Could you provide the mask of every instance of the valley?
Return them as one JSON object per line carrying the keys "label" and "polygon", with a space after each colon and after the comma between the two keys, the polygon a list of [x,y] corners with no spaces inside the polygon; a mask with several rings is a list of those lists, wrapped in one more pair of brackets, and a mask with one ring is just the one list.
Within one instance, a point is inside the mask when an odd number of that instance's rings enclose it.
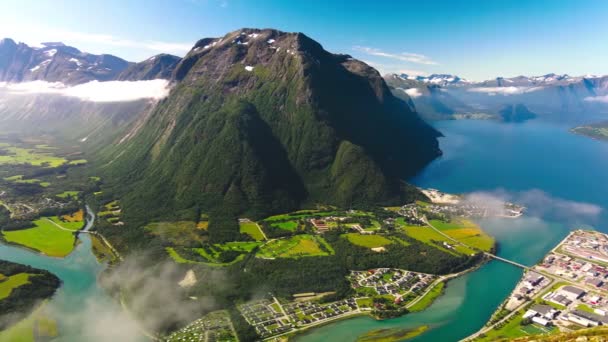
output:
{"label": "valley", "polygon": [[[57,41],[35,45],[0,39],[0,337],[0,341],[341,341],[489,341],[514,339],[553,338],[607,324],[608,206],[602,186],[607,183],[606,132],[604,121],[607,76],[554,74],[470,80],[455,75],[415,70],[377,61],[411,63],[428,71],[451,66],[450,62],[411,52],[393,53],[369,46],[350,45],[355,56],[333,52],[306,34],[272,29],[241,28],[186,44],[98,35],[82,47],[90,48],[102,41],[121,48],[156,53],[136,63],[109,54],[89,53]],[[163,52],[167,49],[181,49],[180,57]]]}

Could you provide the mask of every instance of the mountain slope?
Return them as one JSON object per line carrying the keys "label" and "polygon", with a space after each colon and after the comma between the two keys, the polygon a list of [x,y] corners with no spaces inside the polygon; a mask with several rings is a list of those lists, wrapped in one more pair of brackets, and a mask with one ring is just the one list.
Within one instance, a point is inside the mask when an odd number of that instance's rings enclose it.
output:
{"label": "mountain slope", "polygon": [[143,62],[131,64],[130,66],[118,75],[117,79],[121,81],[133,81],[159,79],[170,79],[175,68],[181,59],[180,57],[168,54],[160,54],[151,57]]}
{"label": "mountain slope", "polygon": [[[116,180],[115,192],[123,195],[124,218],[139,220],[170,214],[176,215],[220,208],[236,213],[258,215],[293,209],[304,203],[324,203],[344,205],[368,203],[395,203],[419,198],[420,192],[400,180],[414,174],[440,153],[436,139],[440,134],[421,120],[406,103],[394,97],[376,70],[348,56],[331,54],[302,33],[286,33],[274,30],[242,29],[218,39],[201,39],[178,65],[173,74],[176,85],[169,96],[123,142],[104,151],[108,178]],[[132,184],[128,188],[117,184]]]}

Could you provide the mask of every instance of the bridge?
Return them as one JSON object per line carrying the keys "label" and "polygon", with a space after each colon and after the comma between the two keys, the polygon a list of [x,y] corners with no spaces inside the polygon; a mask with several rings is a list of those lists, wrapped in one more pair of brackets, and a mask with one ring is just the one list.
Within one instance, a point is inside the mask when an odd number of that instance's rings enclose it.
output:
{"label": "bridge", "polygon": [[[424,215],[422,221],[427,225],[438,233],[456,244],[466,247],[472,250],[480,250],[470,246],[446,234],[432,225]],[[482,252],[487,256],[496,260],[507,263],[525,270],[531,270],[531,268],[522,264],[518,263],[514,261],[497,256],[488,252]]]}
{"label": "bridge", "polygon": [[526,270],[531,270],[531,268],[522,264],[516,262],[508,259],[503,258],[487,252],[484,252],[485,255],[499,261],[501,261]]}

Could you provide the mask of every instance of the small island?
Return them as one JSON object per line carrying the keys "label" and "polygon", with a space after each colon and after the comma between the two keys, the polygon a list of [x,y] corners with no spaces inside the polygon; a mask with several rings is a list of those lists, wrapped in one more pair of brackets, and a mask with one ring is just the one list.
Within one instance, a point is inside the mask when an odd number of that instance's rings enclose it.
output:
{"label": "small island", "polygon": [[6,261],[0,259],[0,340],[11,341],[18,337],[20,339],[34,335],[34,329],[37,337],[56,337],[57,329],[54,321],[46,317],[41,311],[44,301],[53,296],[61,284],[60,279],[48,271]]}
{"label": "small island", "polygon": [[608,122],[604,121],[606,122],[601,122],[592,124],[579,126],[571,129],[571,132],[589,137],[594,139],[601,140],[608,140]]}

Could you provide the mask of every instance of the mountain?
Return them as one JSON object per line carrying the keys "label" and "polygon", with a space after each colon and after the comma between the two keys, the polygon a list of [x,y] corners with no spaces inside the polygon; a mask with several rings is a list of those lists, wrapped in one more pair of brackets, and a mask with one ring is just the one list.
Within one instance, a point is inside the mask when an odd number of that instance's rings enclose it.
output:
{"label": "mountain", "polygon": [[434,84],[426,82],[424,77],[406,77],[406,75],[400,75],[392,74],[384,77],[394,96],[406,101],[424,118],[428,120],[433,120],[452,119],[454,114],[472,112],[473,109],[448,92],[444,87]]}
{"label": "mountain", "polygon": [[5,38],[0,41],[0,82],[20,82],[41,80],[51,82],[60,82],[71,85],[83,83],[94,80],[103,81],[114,80],[123,71],[129,67],[130,63],[120,58],[108,54],[97,55],[86,53],[62,43],[42,43],[43,47],[39,48],[31,47],[23,43],[16,43],[11,39]]}
{"label": "mountain", "polygon": [[530,112],[526,106],[522,104],[518,104],[514,105],[505,105],[499,112],[500,118],[501,116],[502,121],[507,122],[523,122],[532,119],[536,117],[535,113]]}
{"label": "mountain", "polygon": [[107,179],[115,180],[112,191],[121,195],[125,220],[134,222],[161,217],[182,217],[221,208],[230,213],[256,216],[298,208],[302,204],[322,203],[347,206],[361,204],[401,203],[422,197],[417,189],[403,182],[440,154],[437,138],[441,134],[420,119],[407,103],[393,96],[383,79],[375,69],[346,55],[328,53],[320,44],[301,33],[287,33],[275,30],[242,29],[218,38],[202,38],[179,63],[173,73],[172,82],[176,83],[168,97],[160,102],[153,112],[137,123],[127,137],[103,151],[106,164],[103,169]]}
{"label": "mountain", "polygon": [[[481,118],[500,117],[503,109],[507,106],[522,104],[540,117],[546,119],[559,121],[586,122],[608,112],[608,106],[602,97],[608,95],[608,76],[595,76],[589,75],[576,77],[551,73],[539,76],[520,76],[508,78],[500,77],[479,82],[468,81],[453,75],[432,75],[427,77],[390,74],[384,77],[394,90],[402,87],[402,92],[406,92],[417,110],[423,117],[430,120],[469,117]],[[399,92],[393,91],[398,97]]]}
{"label": "mountain", "polygon": [[165,79],[170,79],[175,68],[181,59],[180,57],[168,54],[160,54],[151,57],[143,62],[132,64],[118,75],[117,79],[121,81],[135,81],[142,80]]}
{"label": "mountain", "polygon": [[434,85],[444,86],[453,85],[465,85],[473,83],[456,75],[444,74],[432,74],[428,76],[412,76],[405,74],[401,74],[399,75],[394,75],[404,80],[413,80],[424,83]]}

